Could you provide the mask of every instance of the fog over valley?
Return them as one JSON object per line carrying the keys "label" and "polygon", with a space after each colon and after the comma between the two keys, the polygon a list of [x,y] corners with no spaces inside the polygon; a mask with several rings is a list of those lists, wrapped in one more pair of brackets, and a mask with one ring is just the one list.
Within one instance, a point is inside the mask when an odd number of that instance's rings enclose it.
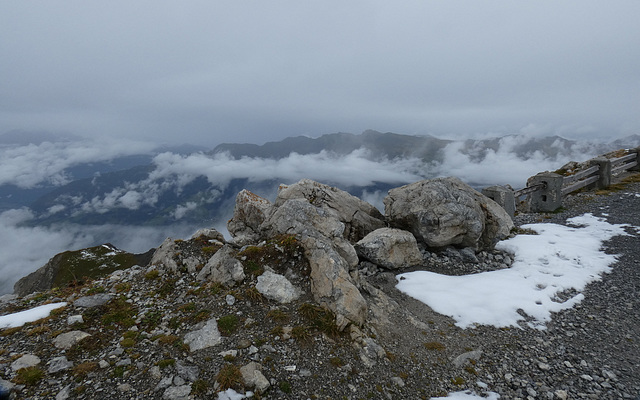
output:
{"label": "fog over valley", "polygon": [[443,176],[455,176],[479,189],[496,184],[523,187],[528,177],[545,170],[554,170],[571,160],[582,161],[610,150],[640,145],[640,136],[632,136],[615,141],[574,141],[555,136],[516,135],[460,140],[367,131],[361,134],[340,133],[324,135],[316,138],[294,137],[261,145],[224,143],[210,150],[192,152],[183,147],[171,150],[144,142],[114,142],[62,137],[54,135],[24,143],[8,140],[12,135],[0,135],[0,265],[1,273],[0,292],[10,292],[16,280],[41,266],[56,253],[108,243],[127,251],[140,253],[157,246],[167,237],[185,238],[199,228],[212,226],[225,233],[225,224],[232,214],[235,195],[244,187],[270,200],[274,200],[279,184],[292,184],[304,177],[336,186],[364,199],[384,211],[382,200],[389,189],[419,180]]}

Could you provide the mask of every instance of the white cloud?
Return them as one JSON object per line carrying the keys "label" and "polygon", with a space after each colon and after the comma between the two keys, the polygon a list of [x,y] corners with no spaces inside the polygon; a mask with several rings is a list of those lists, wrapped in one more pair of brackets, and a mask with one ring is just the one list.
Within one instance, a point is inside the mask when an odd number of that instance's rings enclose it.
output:
{"label": "white cloud", "polygon": [[557,155],[553,156],[539,151],[531,151],[523,155],[516,154],[521,147],[525,147],[531,139],[525,135],[516,135],[500,138],[497,150],[480,148],[473,149],[469,152],[465,150],[465,143],[461,141],[453,142],[444,149],[444,159],[442,163],[433,165],[435,176],[455,176],[468,183],[472,183],[477,186],[485,186],[510,184],[517,189],[525,186],[528,178],[540,172],[553,171],[570,161],[584,161],[597,155],[595,148],[588,143],[577,144],[572,147],[566,148],[562,142],[556,141],[550,145],[552,151],[557,151]]}
{"label": "white cloud", "polygon": [[183,218],[188,212],[196,209],[198,205],[198,203],[194,202],[188,202],[184,205],[179,205],[177,206],[175,211],[174,212],[174,219],[179,220]]}
{"label": "white cloud", "polygon": [[317,154],[302,155],[295,153],[281,159],[271,159],[243,157],[237,160],[224,153],[210,156],[200,153],[184,156],[171,153],[164,153],[155,157],[154,162],[156,169],[149,175],[149,181],[168,179],[180,187],[189,183],[199,176],[206,176],[210,183],[224,187],[233,178],[247,178],[252,182],[276,179],[292,182],[305,178],[342,185],[367,186],[375,182],[398,183],[420,179],[417,168],[420,160],[414,159],[373,161],[368,159],[366,151],[357,150],[345,156],[340,156],[324,151]]}
{"label": "white cloud", "polygon": [[19,146],[15,145],[7,146],[0,146],[0,185],[12,184],[22,188],[32,188],[43,184],[57,186],[67,183],[70,178],[64,170],[80,164],[104,161],[108,161],[119,156],[148,153],[155,147],[153,144],[123,140],[115,141],[87,141],[65,142],[44,142],[37,145],[33,144]]}

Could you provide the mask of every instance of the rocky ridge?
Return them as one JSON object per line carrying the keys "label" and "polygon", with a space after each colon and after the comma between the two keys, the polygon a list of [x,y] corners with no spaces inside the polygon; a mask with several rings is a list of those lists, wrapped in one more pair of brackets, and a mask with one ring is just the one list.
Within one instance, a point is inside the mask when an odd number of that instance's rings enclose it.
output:
{"label": "rocky ridge", "polygon": [[[513,256],[485,246],[432,248],[416,241],[416,248],[422,259],[418,266],[385,264],[362,250],[364,237],[380,229],[385,237],[389,228],[362,229],[353,216],[364,213],[364,220],[378,220],[356,206],[350,213],[339,213],[330,197],[343,195],[317,183],[303,182],[297,195],[268,204],[258,198],[256,207],[237,201],[235,238],[229,244],[213,230],[198,231],[190,240],[168,240],[159,248],[148,267],[135,266],[76,287],[58,288],[20,298],[2,300],[2,314],[50,302],[65,301],[69,304],[42,321],[1,331],[0,376],[16,398],[209,398],[226,387],[253,392],[257,398],[427,398],[465,389],[492,390],[507,398],[603,398],[633,398],[640,390],[637,383],[638,319],[625,314],[639,303],[622,288],[640,277],[622,269],[626,277],[619,281],[615,271],[593,286],[614,284],[617,288],[600,288],[577,309],[559,313],[546,331],[481,327],[462,331],[449,319],[395,290],[395,271],[421,268],[447,274],[465,274],[509,267]],[[354,302],[345,300],[344,289],[321,288],[323,269],[312,261],[323,257],[328,264],[344,268],[332,271],[358,293],[365,305],[364,316],[349,313]],[[590,197],[577,195],[563,214],[520,215],[517,222],[532,222],[539,219],[562,223],[565,217],[588,210],[600,203],[612,207],[614,195]],[[640,189],[636,183],[624,200],[633,204]],[[336,236],[336,221],[352,226]],[[620,308],[599,300],[623,298]],[[354,233],[350,241],[342,233],[346,231]],[[311,224],[309,218],[315,214],[321,217]],[[603,351],[620,357],[603,357]],[[244,192],[239,200],[253,197]]]}

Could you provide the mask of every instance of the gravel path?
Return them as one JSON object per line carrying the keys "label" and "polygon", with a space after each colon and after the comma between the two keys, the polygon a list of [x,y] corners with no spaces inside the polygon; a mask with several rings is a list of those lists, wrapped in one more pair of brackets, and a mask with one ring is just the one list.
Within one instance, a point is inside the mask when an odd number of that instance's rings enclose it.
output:
{"label": "gravel path", "polygon": [[[567,398],[616,399],[640,399],[640,259],[640,232],[629,229],[633,235],[616,237],[604,244],[607,253],[619,255],[619,261],[614,265],[611,273],[604,276],[602,280],[589,285],[584,293],[586,299],[575,308],[554,315],[546,331],[533,332],[527,329],[510,338],[510,343],[495,343],[505,346],[506,352],[491,359],[496,380],[501,379],[494,389],[509,399],[513,395],[524,398],[562,398],[566,392]],[[634,183],[622,191],[598,196],[588,193],[569,197],[565,202],[566,211],[545,216],[544,222],[565,223],[566,219],[586,213],[605,218],[610,223],[631,225],[640,228],[640,183]],[[540,216],[524,215],[518,218],[518,223],[535,222]]]}

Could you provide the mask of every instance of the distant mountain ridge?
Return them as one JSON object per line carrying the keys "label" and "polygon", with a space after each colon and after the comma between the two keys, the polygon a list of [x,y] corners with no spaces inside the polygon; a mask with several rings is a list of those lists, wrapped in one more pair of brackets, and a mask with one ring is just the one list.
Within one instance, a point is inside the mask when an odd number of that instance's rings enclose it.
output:
{"label": "distant mountain ridge", "polygon": [[248,157],[271,158],[280,159],[288,156],[292,153],[304,155],[317,154],[323,151],[331,152],[340,155],[345,155],[359,149],[366,149],[374,159],[385,157],[389,159],[415,157],[425,160],[436,160],[440,151],[453,141],[441,139],[431,136],[415,136],[399,134],[389,132],[383,133],[372,130],[368,130],[359,135],[348,133],[336,133],[323,135],[317,138],[312,138],[304,136],[290,137],[277,142],[268,142],[262,145],[225,143],[218,145],[208,154],[212,155],[226,152],[235,158]]}

